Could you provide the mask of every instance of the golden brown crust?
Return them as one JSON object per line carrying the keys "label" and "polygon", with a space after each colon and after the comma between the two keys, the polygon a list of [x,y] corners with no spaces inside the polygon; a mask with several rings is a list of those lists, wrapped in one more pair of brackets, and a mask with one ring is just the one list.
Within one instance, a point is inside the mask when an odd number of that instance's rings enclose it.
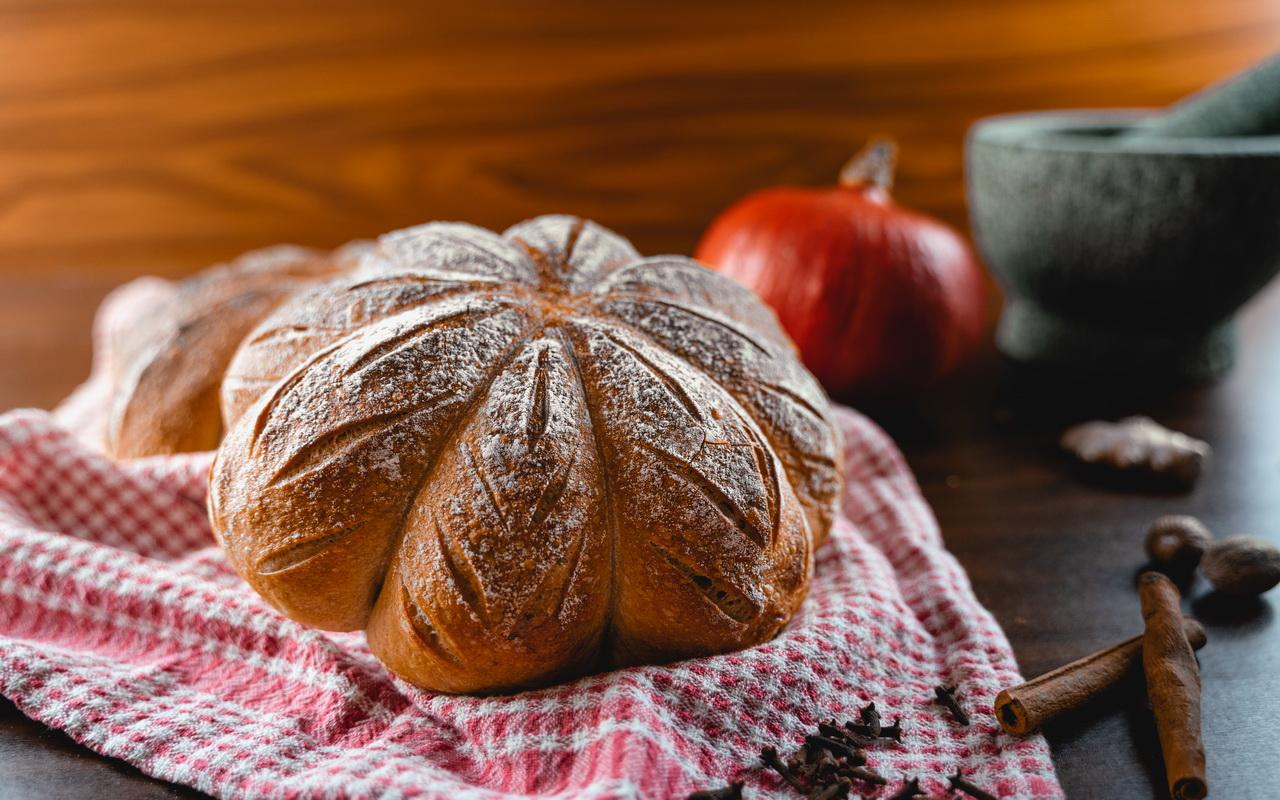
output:
{"label": "golden brown crust", "polygon": [[105,446],[108,452],[120,458],[206,450],[216,446],[222,430],[218,393],[226,368],[240,341],[268,312],[305,286],[349,268],[357,249],[344,248],[333,255],[293,246],[278,246],[248,253],[230,264],[214,267],[178,285],[170,296],[112,344],[112,393],[109,404]]}
{"label": "golden brown crust", "polygon": [[641,259],[626,241],[590,222],[544,216],[497,235],[467,225],[436,223],[387,235],[356,276],[340,279],[288,302],[262,322],[236,354],[223,395],[224,413],[233,424],[215,463],[211,483],[212,524],[236,570],[277,608],[305,623],[332,629],[366,628],[372,649],[399,675],[423,687],[448,691],[492,691],[534,685],[604,662],[631,663],[726,651],[769,639],[794,614],[807,591],[813,548],[830,524],[838,491],[837,444],[824,397],[767,310],[752,295],[685,258]]}

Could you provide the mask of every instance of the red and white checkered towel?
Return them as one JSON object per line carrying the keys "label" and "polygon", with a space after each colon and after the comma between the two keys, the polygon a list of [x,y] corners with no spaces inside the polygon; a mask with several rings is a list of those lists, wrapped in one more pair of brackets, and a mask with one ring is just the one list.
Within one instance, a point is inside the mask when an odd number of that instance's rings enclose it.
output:
{"label": "red and white checkered towel", "polygon": [[[115,462],[83,443],[67,428],[92,429],[103,391],[95,378],[55,417],[29,409],[0,415],[0,691],[27,715],[152,775],[226,797],[681,797],[693,790],[744,780],[748,797],[800,796],[759,765],[758,754],[768,744],[788,753],[823,718],[851,719],[869,701],[906,728],[903,743],[876,745],[870,765],[890,779],[885,795],[916,775],[928,791],[941,794],[957,769],[1002,798],[1054,798],[1062,796],[1043,738],[1012,739],[1001,734],[988,712],[997,690],[1019,679],[1004,633],[975,599],[962,569],[943,546],[936,523],[897,448],[876,426],[852,411],[841,410],[847,478],[842,517],[816,557],[816,574],[804,609],[775,640],[747,651],[667,665],[623,669],[519,695],[480,698],[430,694],[396,680],[371,655],[361,635],[311,631],[271,611],[227,566],[211,535],[204,507],[210,453]],[[938,684],[955,685],[974,722],[961,728],[931,698]],[[145,283],[115,297],[99,319],[107,325],[133,295],[157,288]]]}

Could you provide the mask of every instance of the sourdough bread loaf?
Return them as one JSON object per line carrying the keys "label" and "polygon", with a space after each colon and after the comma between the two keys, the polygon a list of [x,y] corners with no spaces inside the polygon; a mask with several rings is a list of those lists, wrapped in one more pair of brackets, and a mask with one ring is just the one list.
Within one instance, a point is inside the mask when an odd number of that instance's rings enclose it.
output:
{"label": "sourdough bread loaf", "polygon": [[350,268],[366,244],[356,243],[332,253],[285,245],[250,252],[227,264],[216,266],[182,282],[130,328],[119,331],[107,345],[111,391],[103,446],[110,454],[122,458],[209,450],[217,446],[221,432],[219,393],[227,365],[243,338],[265,315],[298,290]]}
{"label": "sourdough bread loaf", "polygon": [[501,691],[536,685],[594,668],[722,652],[758,643],[775,635],[803,602],[812,569],[812,552],[831,526],[839,487],[838,444],[824,393],[802,366],[773,316],[750,292],[685,257],[641,258],[627,241],[589,221],[551,215],[522,223],[499,235],[465,224],[433,223],[385,235],[363,260],[359,273],[318,286],[284,303],[243,340],[223,385],[223,411],[230,428],[212,469],[210,510],[213,526],[235,569],[276,608],[302,623],[333,630],[365,629],[372,650],[400,676],[424,688],[455,692]]}

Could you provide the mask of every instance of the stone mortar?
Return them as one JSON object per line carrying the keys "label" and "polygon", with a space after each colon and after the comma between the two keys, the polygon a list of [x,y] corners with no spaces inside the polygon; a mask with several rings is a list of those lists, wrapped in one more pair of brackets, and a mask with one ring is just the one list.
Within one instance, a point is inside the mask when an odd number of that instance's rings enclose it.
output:
{"label": "stone mortar", "polygon": [[966,166],[969,204],[975,237],[985,260],[1006,289],[1006,306],[996,335],[999,348],[1012,358],[1135,376],[1202,380],[1219,376],[1231,367],[1235,353],[1234,315],[1280,268],[1280,136],[1159,139],[1117,136],[1144,116],[1138,112],[1047,112],[994,117],[977,122],[968,135]]}

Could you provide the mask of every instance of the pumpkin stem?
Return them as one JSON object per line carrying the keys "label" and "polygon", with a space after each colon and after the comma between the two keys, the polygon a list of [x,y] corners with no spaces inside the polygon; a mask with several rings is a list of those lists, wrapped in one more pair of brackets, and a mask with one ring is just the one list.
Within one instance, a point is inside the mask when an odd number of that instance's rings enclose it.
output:
{"label": "pumpkin stem", "polygon": [[897,145],[892,139],[881,137],[873,137],[866,146],[847,163],[840,172],[839,183],[843,186],[873,188],[887,192],[892,188],[897,154]]}

